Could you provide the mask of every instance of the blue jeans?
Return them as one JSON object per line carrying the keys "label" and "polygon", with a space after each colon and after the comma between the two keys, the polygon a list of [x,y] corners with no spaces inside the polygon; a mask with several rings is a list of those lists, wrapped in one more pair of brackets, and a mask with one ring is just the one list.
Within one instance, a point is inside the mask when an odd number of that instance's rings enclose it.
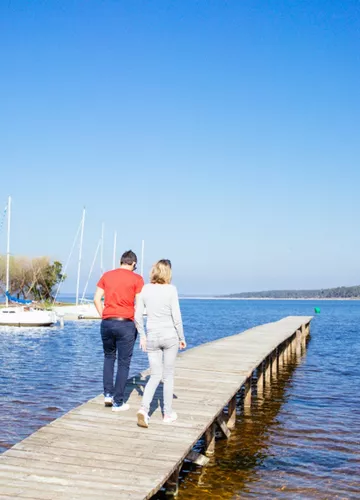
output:
{"label": "blue jeans", "polygon": [[[123,402],[126,383],[128,378],[130,364],[137,335],[137,331],[133,321],[122,321],[111,319],[106,319],[101,321],[101,335],[103,344],[104,356],[103,381],[104,385],[104,394],[109,394],[113,396],[115,403],[120,404]],[[114,366],[117,355],[118,360],[117,373],[114,388]]]}

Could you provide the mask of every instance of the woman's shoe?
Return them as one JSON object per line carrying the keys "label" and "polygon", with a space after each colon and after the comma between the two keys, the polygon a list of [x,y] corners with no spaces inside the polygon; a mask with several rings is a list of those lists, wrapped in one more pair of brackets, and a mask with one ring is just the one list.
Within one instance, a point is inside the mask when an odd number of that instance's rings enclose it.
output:
{"label": "woman's shoe", "polygon": [[140,409],[137,413],[137,425],[141,427],[148,428],[150,418],[146,411],[142,409]]}
{"label": "woman's shoe", "polygon": [[169,415],[164,415],[163,422],[167,424],[170,424],[176,421],[178,417],[175,411],[174,411]]}

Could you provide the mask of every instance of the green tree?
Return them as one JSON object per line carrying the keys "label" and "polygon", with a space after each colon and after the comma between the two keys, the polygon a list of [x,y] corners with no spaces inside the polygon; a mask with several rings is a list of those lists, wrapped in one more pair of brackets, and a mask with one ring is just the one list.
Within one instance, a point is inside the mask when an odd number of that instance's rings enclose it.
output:
{"label": "green tree", "polygon": [[[67,277],[62,272],[62,263],[58,261],[50,262],[49,258],[45,257],[34,258],[32,259],[25,257],[12,257],[10,259],[10,284],[9,289],[10,293],[18,298],[41,300],[50,300],[53,296],[55,286]],[[5,256],[0,256],[0,292],[5,293],[6,285],[6,260]]]}
{"label": "green tree", "polygon": [[58,261],[54,261],[51,265],[50,263],[43,268],[41,272],[38,280],[33,292],[35,299],[40,300],[42,299],[47,300],[52,299],[55,287],[62,281],[66,279],[66,275],[62,274],[62,263]]}

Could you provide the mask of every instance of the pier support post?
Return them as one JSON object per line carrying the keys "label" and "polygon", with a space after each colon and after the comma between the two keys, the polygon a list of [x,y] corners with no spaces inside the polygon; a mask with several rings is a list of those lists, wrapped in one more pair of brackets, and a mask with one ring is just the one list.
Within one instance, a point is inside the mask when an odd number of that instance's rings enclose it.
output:
{"label": "pier support post", "polygon": [[301,345],[304,352],[306,348],[306,344],[307,332],[306,326],[304,323],[301,327]]}
{"label": "pier support post", "polygon": [[265,359],[264,364],[264,381],[265,385],[268,385],[270,383],[270,379],[271,365],[270,356],[269,356]]}
{"label": "pier support post", "polygon": [[227,428],[231,430],[235,428],[236,418],[236,394],[230,401],[228,405],[228,415]]}
{"label": "pier support post", "polygon": [[296,353],[296,349],[297,341],[296,333],[295,333],[289,346],[290,348],[290,357],[291,357]]}
{"label": "pier support post", "polygon": [[210,456],[214,455],[215,451],[215,423],[212,423],[208,428],[205,433],[205,454],[206,456]]}
{"label": "pier support post", "polygon": [[283,351],[282,356],[283,365],[286,365],[288,362],[288,354],[289,344],[286,340],[285,342]]}
{"label": "pier support post", "polygon": [[271,355],[271,374],[273,378],[276,378],[278,369],[277,366],[278,361],[277,358],[277,349],[275,349]]}
{"label": "pier support post", "polygon": [[219,428],[224,436],[228,439],[230,438],[231,432],[228,427],[227,425],[226,418],[224,415],[224,413],[223,413],[219,415],[216,420],[219,427]]}
{"label": "pier support post", "polygon": [[306,336],[302,336],[301,339],[301,344],[302,352],[305,352],[306,348]]}
{"label": "pier support post", "polygon": [[209,458],[208,458],[202,454],[194,451],[190,451],[186,457],[186,459],[197,465],[202,466],[206,466],[209,462]]}
{"label": "pier support post", "polygon": [[287,351],[289,347],[290,344],[287,340],[284,345],[283,351],[282,354],[282,364],[283,366],[286,365],[287,361]]}
{"label": "pier support post", "polygon": [[292,351],[293,345],[293,341],[294,343],[295,337],[294,339],[286,342],[286,362],[289,364],[291,360]]}
{"label": "pier support post", "polygon": [[250,413],[251,409],[252,396],[251,379],[250,377],[245,383],[244,402],[244,413],[246,414]]}
{"label": "pier support post", "polygon": [[302,331],[298,330],[296,332],[296,356],[299,357],[301,356],[301,332]]}
{"label": "pier support post", "polygon": [[265,363],[264,362],[260,364],[257,369],[257,395],[258,397],[262,397],[264,392],[264,367]]}
{"label": "pier support post", "polygon": [[296,348],[296,336],[295,334],[289,342],[288,346],[288,358],[290,364],[291,359]]}
{"label": "pier support post", "polygon": [[284,344],[283,344],[279,347],[278,360],[278,367],[281,368],[283,366],[284,362],[284,352],[286,347],[286,343]]}
{"label": "pier support post", "polygon": [[178,495],[179,485],[179,474],[181,469],[181,465],[175,469],[175,470],[166,483],[165,488],[165,492],[166,496],[176,497]]}

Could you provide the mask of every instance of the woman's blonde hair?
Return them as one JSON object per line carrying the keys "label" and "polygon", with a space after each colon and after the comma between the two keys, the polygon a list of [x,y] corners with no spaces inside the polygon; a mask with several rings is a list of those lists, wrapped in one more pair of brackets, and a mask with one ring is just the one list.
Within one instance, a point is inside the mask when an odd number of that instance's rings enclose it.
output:
{"label": "woman's blonde hair", "polygon": [[162,259],[153,265],[150,274],[150,282],[154,284],[171,284],[172,274],[171,261],[167,259]]}

